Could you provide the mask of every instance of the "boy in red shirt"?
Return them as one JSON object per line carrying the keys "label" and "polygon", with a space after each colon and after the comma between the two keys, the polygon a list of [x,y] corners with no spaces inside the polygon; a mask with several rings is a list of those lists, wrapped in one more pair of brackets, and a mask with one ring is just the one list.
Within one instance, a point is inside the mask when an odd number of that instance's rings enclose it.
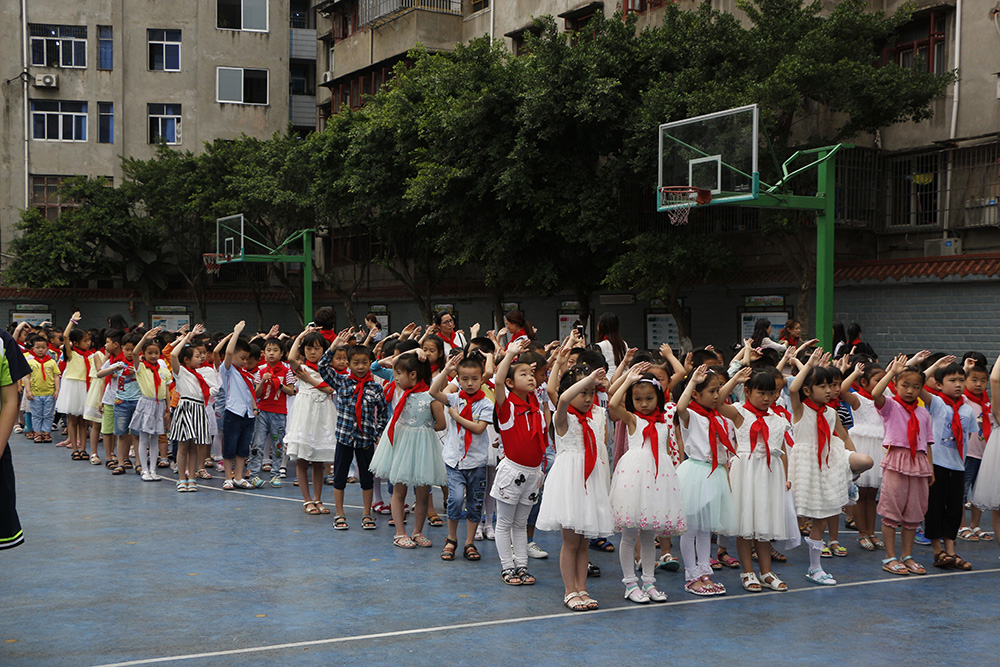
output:
{"label": "boy in red shirt", "polygon": [[287,405],[286,396],[294,394],[295,377],[290,367],[281,361],[285,351],[281,340],[274,336],[265,340],[263,352],[263,362],[257,366],[255,377],[258,413],[256,417],[248,467],[250,476],[250,483],[253,488],[260,488],[264,483],[260,476],[266,443],[270,441],[272,462],[270,483],[271,487],[282,487],[279,472],[282,460],[287,413]]}

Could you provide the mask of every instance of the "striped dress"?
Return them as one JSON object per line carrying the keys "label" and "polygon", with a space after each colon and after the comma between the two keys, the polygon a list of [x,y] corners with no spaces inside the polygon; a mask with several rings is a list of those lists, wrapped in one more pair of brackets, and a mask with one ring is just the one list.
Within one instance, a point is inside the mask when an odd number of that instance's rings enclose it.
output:
{"label": "striped dress", "polygon": [[180,397],[171,422],[169,439],[178,442],[193,441],[194,444],[205,445],[212,443],[212,434],[210,429],[205,396],[206,391],[211,395],[211,387],[208,381],[195,371],[181,365],[175,377],[176,387]]}

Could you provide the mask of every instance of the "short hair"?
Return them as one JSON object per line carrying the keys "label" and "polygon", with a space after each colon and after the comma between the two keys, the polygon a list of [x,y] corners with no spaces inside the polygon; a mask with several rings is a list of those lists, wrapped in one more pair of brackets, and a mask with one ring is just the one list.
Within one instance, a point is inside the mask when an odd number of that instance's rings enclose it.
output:
{"label": "short hair", "polygon": [[967,377],[974,373],[981,373],[989,376],[989,371],[985,365],[976,364],[967,371],[966,376]]}
{"label": "short hair", "polygon": [[242,337],[238,337],[235,342],[234,352],[244,352],[251,353],[251,346],[248,340]]}
{"label": "short hair", "polygon": [[411,339],[407,339],[398,341],[395,348],[395,354],[398,355],[408,351],[420,348],[420,345],[418,341]]}
{"label": "short hair", "polygon": [[383,342],[382,346],[380,349],[382,358],[389,357],[393,355],[396,347],[397,347],[398,341],[396,338],[389,338]]}
{"label": "short hair", "polygon": [[718,362],[718,355],[713,351],[702,348],[692,352],[691,361],[694,368],[698,367],[709,362],[713,363],[713,364]]}
{"label": "short hair", "polygon": [[179,354],[179,361],[183,363],[192,358],[196,350],[196,346],[191,344],[186,344],[181,350]]}
{"label": "short hair", "polygon": [[122,342],[124,335],[125,335],[123,331],[119,329],[110,329],[105,332],[104,338],[120,345]]}
{"label": "short hair", "polygon": [[249,348],[249,359],[258,359],[261,357],[262,351],[260,346],[254,343],[250,343]]}
{"label": "short hair", "polygon": [[138,331],[134,331],[127,334],[123,338],[123,346],[128,344],[137,345],[140,340],[141,340],[142,336]]}
{"label": "short hair", "polygon": [[969,351],[962,355],[961,362],[963,363],[970,358],[975,360],[975,366],[981,366],[986,367],[988,363],[986,356],[982,353],[973,351]]}
{"label": "short hair", "polygon": [[934,378],[938,383],[942,382],[945,377],[952,375],[960,375],[964,379],[966,375],[964,368],[960,363],[954,362],[942,368],[937,369],[934,374]]}
{"label": "short hair", "polygon": [[335,313],[332,307],[324,306],[315,311],[313,318],[314,324],[322,329],[329,330],[335,328]]}
{"label": "short hair", "polygon": [[518,355],[517,362],[518,363],[536,364],[536,370],[543,367],[549,363],[547,359],[539,353],[531,351],[526,351]]}
{"label": "short hair", "polygon": [[777,385],[775,376],[768,368],[761,368],[753,372],[745,385],[745,391],[748,393],[754,390],[765,392],[772,392],[777,390]]}
{"label": "short hair", "polygon": [[302,347],[317,347],[326,348],[326,340],[321,333],[314,331],[304,336],[301,342]]}
{"label": "short hair", "polygon": [[264,343],[262,347],[266,349],[266,347],[272,345],[277,346],[284,353],[284,344],[282,340],[276,337],[269,337],[264,340]]}
{"label": "short hair", "polygon": [[37,342],[42,342],[48,345],[48,341],[47,337],[40,335],[35,334],[29,337],[28,342],[28,346],[34,346]]}
{"label": "short hair", "polygon": [[476,345],[479,348],[484,350],[490,353],[494,353],[496,351],[496,347],[492,340],[484,336],[480,336],[471,339],[468,343]]}
{"label": "short hair", "polygon": [[580,352],[577,357],[577,364],[587,365],[593,370],[601,368],[607,370],[608,366],[607,361],[603,353],[598,349],[591,349],[587,348]]}
{"label": "short hair", "polygon": [[471,355],[464,358],[459,362],[457,367],[460,370],[464,368],[474,369],[478,370],[481,374],[485,372],[485,368],[483,363],[478,355]]}
{"label": "short hair", "polygon": [[349,361],[358,356],[363,356],[370,362],[372,358],[371,350],[367,347],[362,345],[354,345],[349,348],[347,353]]}

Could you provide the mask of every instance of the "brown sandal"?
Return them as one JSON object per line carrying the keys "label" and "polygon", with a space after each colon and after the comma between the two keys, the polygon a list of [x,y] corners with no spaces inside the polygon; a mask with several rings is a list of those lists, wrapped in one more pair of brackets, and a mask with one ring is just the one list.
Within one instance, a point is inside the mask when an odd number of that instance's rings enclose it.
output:
{"label": "brown sandal", "polygon": [[446,538],[444,546],[440,555],[440,558],[445,561],[454,561],[457,547],[457,541],[447,538]]}
{"label": "brown sandal", "polygon": [[973,569],[972,564],[966,561],[956,554],[951,555],[952,559],[951,566],[950,564],[951,569],[959,570],[964,571],[969,571]]}
{"label": "brown sandal", "polygon": [[479,561],[481,558],[481,556],[474,544],[465,544],[463,551],[463,556],[466,560],[473,561]]}
{"label": "brown sandal", "polygon": [[953,556],[942,551],[936,553],[934,557],[933,566],[943,569],[949,569],[952,567],[954,558]]}

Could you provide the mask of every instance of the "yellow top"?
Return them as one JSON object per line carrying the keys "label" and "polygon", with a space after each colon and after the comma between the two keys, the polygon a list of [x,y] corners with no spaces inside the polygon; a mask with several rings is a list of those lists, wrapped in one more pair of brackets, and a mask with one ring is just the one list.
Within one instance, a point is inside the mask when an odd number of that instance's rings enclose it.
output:
{"label": "yellow top", "polygon": [[[85,381],[87,377],[86,368],[86,364],[83,356],[73,350],[63,372],[63,379],[68,380],[72,380]],[[91,374],[94,374],[93,363],[93,357],[91,357]]]}
{"label": "yellow top", "polygon": [[155,387],[153,371],[146,366],[144,362],[140,359],[135,366],[136,381],[143,396],[150,398],[165,399],[169,397],[169,385],[172,379],[172,375],[170,369],[164,364],[162,360],[158,360],[159,372],[161,380],[158,392],[155,392]]}
{"label": "yellow top", "polygon": [[[27,361],[31,369],[30,383],[31,393],[36,396],[52,396],[55,392],[55,380],[60,374],[58,364],[48,356],[41,364],[31,353],[25,355]],[[42,378],[42,363],[44,363],[45,375],[45,379]]]}

